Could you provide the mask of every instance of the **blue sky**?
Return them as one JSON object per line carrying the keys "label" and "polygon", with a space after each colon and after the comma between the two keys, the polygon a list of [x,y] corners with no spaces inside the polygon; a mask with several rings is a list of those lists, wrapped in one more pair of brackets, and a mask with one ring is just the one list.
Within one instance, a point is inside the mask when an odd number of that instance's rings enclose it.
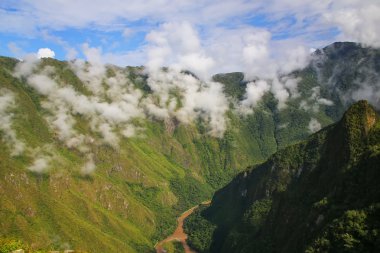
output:
{"label": "blue sky", "polygon": [[180,64],[191,56],[193,61],[187,65],[198,65],[197,59],[207,59],[199,65],[206,64],[213,71],[232,71],[242,69],[247,64],[240,59],[248,58],[243,52],[256,52],[253,57],[258,64],[265,62],[266,58],[281,59],[283,52],[302,47],[306,52],[313,48],[321,47],[338,40],[349,40],[376,47],[380,47],[380,36],[378,32],[380,21],[380,0],[323,0],[319,1],[303,0],[276,0],[258,1],[236,0],[184,0],[172,1],[166,0],[130,1],[116,0],[69,0],[65,1],[53,0],[3,0],[0,4],[0,55],[22,58],[26,54],[35,53],[41,48],[48,48],[54,51],[55,58],[62,60],[76,58],[87,58],[84,45],[96,49],[103,62],[121,65],[144,65],[157,59],[151,58],[160,55],[158,62],[165,65]]}

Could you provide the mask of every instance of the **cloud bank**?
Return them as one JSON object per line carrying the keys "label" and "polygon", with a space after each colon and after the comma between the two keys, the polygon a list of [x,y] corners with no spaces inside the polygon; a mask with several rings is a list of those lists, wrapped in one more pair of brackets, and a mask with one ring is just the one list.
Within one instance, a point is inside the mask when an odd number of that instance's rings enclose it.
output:
{"label": "cloud bank", "polygon": [[[277,108],[281,110],[287,107],[288,100],[299,97],[298,84],[300,79],[288,74],[297,69],[305,67],[310,61],[310,48],[317,48],[334,40],[353,40],[370,46],[379,47],[380,36],[377,30],[380,5],[376,0],[349,1],[337,0],[312,1],[288,0],[272,0],[264,2],[239,0],[203,1],[201,5],[195,1],[151,1],[147,2],[114,0],[110,2],[98,1],[37,1],[22,0],[15,4],[11,1],[5,0],[0,6],[0,33],[14,33],[33,38],[41,37],[43,41],[55,44],[64,49],[69,60],[68,66],[84,84],[83,91],[61,81],[53,67],[39,68],[40,58],[55,57],[55,52],[46,47],[40,49],[36,54],[27,56],[16,66],[14,75],[24,80],[43,97],[41,106],[48,112],[44,116],[59,140],[68,147],[78,149],[86,159],[81,173],[92,173],[96,166],[90,145],[110,145],[117,150],[121,138],[128,138],[138,135],[144,130],[133,122],[150,119],[167,122],[173,119],[181,124],[194,124],[200,120],[206,124],[208,134],[221,138],[229,124],[226,115],[231,102],[223,92],[223,85],[211,80],[212,75],[220,72],[243,71],[247,87],[242,101],[232,101],[238,111],[245,115],[253,112],[265,94],[271,93],[277,101]],[[144,95],[128,78],[125,69],[105,64],[110,62],[126,65],[140,64],[146,66],[147,84],[152,92]],[[313,88],[310,97],[300,102],[300,108],[312,112],[318,112],[321,106],[332,106],[333,102],[321,97],[320,88]],[[354,99],[368,97],[378,103],[378,86],[365,86],[349,95]],[[15,43],[8,43],[9,49],[19,56],[24,50]],[[78,127],[81,120],[87,121],[90,131],[85,133]],[[73,43],[71,38],[63,39],[56,34],[73,36],[76,30],[80,38]],[[313,118],[309,125],[310,131],[317,131],[319,123]],[[97,36],[80,37],[86,31],[90,31]],[[36,171],[43,166],[42,159],[35,167]],[[119,43],[117,38],[122,38],[123,43]],[[7,101],[6,112],[10,108]]]}
{"label": "cloud bank", "polygon": [[8,146],[11,151],[11,156],[15,156],[20,155],[24,152],[25,148],[24,142],[18,139],[17,134],[13,127],[13,116],[12,110],[16,107],[16,103],[15,94],[11,91],[7,89],[2,88],[0,91],[0,131],[2,134],[2,139]]}
{"label": "cloud bank", "polygon": [[[303,0],[276,0],[264,1],[226,0],[215,1],[207,0],[201,3],[192,1],[144,1],[132,0],[127,2],[120,0],[111,0],[106,3],[100,0],[93,1],[87,0],[79,1],[69,0],[65,1],[23,0],[16,2],[9,0],[4,0],[1,5],[0,31],[27,34],[36,34],[40,30],[62,30],[70,28],[89,28],[94,30],[119,31],[124,34],[127,28],[132,29],[128,24],[132,21],[147,21],[145,30],[152,28],[148,24],[172,22],[188,22],[206,28],[229,24],[235,27],[254,23],[255,18],[263,17],[259,21],[265,20],[264,25],[270,25],[272,32],[280,35],[292,32],[298,37],[307,39],[316,40],[313,34],[326,34],[332,29],[336,29],[340,32],[336,36],[351,38],[359,42],[374,46],[379,46],[379,34],[375,32],[379,21],[379,13],[380,3],[376,0],[325,0],[321,1]],[[129,29],[127,34],[131,34]]]}
{"label": "cloud bank", "polygon": [[147,81],[153,92],[153,96],[143,100],[143,106],[146,107],[148,114],[160,119],[165,119],[174,117],[182,123],[189,124],[194,122],[200,118],[207,123],[210,128],[209,134],[216,137],[222,137],[227,126],[225,114],[228,109],[228,102],[223,91],[223,86],[219,83],[208,81],[202,81],[190,74],[184,73],[176,69],[169,68],[167,69],[158,69],[154,70],[150,69],[149,76]]}
{"label": "cloud bank", "polygon": [[[244,70],[246,80],[261,80],[269,85],[266,89],[253,90],[254,82],[247,86],[247,99],[242,104],[242,110],[247,112],[247,108],[254,107],[266,92],[271,92],[279,102],[278,106],[280,110],[286,107],[286,102],[297,91],[297,79],[291,80],[281,77],[286,74],[306,66],[310,60],[310,50],[296,43],[282,42],[272,43],[271,38],[271,33],[264,29],[245,27],[238,29],[217,29],[211,33],[217,38],[203,43],[201,37],[194,26],[186,21],[179,23],[165,23],[147,35],[148,44],[146,46],[148,57],[146,65],[151,80],[157,77],[162,78],[157,74],[163,66],[168,67],[171,75],[175,72],[180,72],[184,70],[192,72],[204,82],[208,82],[210,76],[217,73],[227,62],[226,72],[230,66],[228,62],[233,64],[237,71]],[[156,85],[152,84],[154,90]],[[277,50],[276,54],[272,53]]]}
{"label": "cloud bank", "polygon": [[[247,81],[263,80],[270,86],[269,90],[278,101],[278,109],[284,109],[298,82],[291,83],[281,79],[284,75],[307,65],[310,59],[310,49],[320,47],[336,40],[353,40],[368,46],[379,47],[380,35],[377,31],[379,20],[380,1],[374,0],[325,0],[316,2],[311,0],[272,0],[263,2],[239,0],[204,1],[200,3],[192,1],[177,1],[173,4],[166,1],[155,1],[143,2],[135,0],[130,1],[112,0],[106,4],[101,1],[64,1],[37,1],[22,0],[16,3],[6,0],[0,6],[0,25],[0,33],[13,33],[34,38],[42,38],[43,42],[53,43],[65,50],[67,58],[71,60],[74,56],[86,58],[92,65],[86,65],[85,61],[76,60],[73,64],[77,75],[88,84],[91,91],[98,94],[102,92],[102,77],[105,71],[104,63],[116,63],[122,65],[145,65],[151,73],[164,66],[176,71],[187,70],[193,72],[203,81],[207,82],[213,74],[224,72],[243,71]],[[242,106],[253,108],[256,102],[250,105],[248,101],[259,101],[261,96],[250,97],[252,86],[247,91],[247,100]],[[54,57],[55,53],[48,48],[41,48],[38,57]],[[9,44],[15,54],[19,55],[22,50],[13,42]],[[69,43],[74,35],[82,38]],[[62,39],[56,34],[66,34],[68,38]],[[88,31],[95,35],[80,37]],[[154,110],[154,106],[148,105],[150,111]],[[97,47],[89,47],[89,41]],[[357,94],[367,93],[363,91]]]}

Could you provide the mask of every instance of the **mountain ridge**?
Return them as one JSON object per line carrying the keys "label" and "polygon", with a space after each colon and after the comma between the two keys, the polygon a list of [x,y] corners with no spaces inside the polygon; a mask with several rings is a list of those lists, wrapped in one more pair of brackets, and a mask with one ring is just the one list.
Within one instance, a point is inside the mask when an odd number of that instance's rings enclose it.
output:
{"label": "mountain ridge", "polygon": [[[244,81],[241,73],[222,74],[215,77],[226,95],[227,110],[225,114],[226,128],[223,136],[215,137],[210,135],[210,110],[195,108],[195,119],[189,123],[181,121],[177,115],[164,119],[145,113],[153,108],[158,114],[172,108],[176,114],[184,105],[183,81],[199,85],[199,91],[210,89],[190,73],[171,73],[160,81],[170,87],[168,93],[160,94],[148,74],[142,72],[141,68],[107,66],[57,61],[53,59],[45,59],[21,62],[14,59],[0,57],[0,90],[2,119],[0,133],[0,220],[1,236],[9,236],[21,239],[32,246],[34,250],[41,249],[45,250],[71,248],[93,252],[151,252],[155,242],[170,234],[175,225],[175,217],[183,211],[210,197],[214,191],[226,184],[237,174],[248,166],[261,163],[278,150],[305,139],[310,132],[336,121],[342,114],[346,106],[338,93],[329,93],[326,85],[319,82],[328,75],[322,75],[325,61],[329,64],[341,64],[343,69],[356,63],[357,55],[342,62],[331,62],[324,58],[318,71],[312,66],[291,74],[292,80],[297,78],[298,96],[288,98],[285,108],[279,109],[277,99],[269,90],[255,106],[248,107],[249,113],[243,116],[236,111],[246,98],[244,92],[248,84],[255,85],[257,80]],[[142,100],[150,102],[144,107],[131,107],[123,112],[134,112],[128,122],[120,112],[124,105],[119,99],[121,94],[127,94],[128,105],[136,105]],[[355,87],[353,79],[348,75],[345,85]],[[111,140],[114,135],[118,141],[118,146],[106,141],[106,136]],[[371,60],[368,68],[376,70]],[[143,119],[132,116],[145,114]],[[94,109],[82,105],[93,105]],[[356,48],[364,51],[374,50]]]}
{"label": "mountain ridge", "polygon": [[[281,150],[261,165],[241,173],[228,185],[214,195],[211,206],[190,219],[186,226],[191,243],[201,252],[334,252],[343,250],[349,252],[375,252],[380,246],[373,236],[379,227],[377,223],[371,225],[366,218],[371,219],[379,213],[380,192],[376,187],[379,176],[377,165],[380,158],[379,148],[379,116],[366,101],[360,101],[350,107],[339,122],[323,129],[309,137],[308,140]],[[203,233],[194,228],[199,221],[213,231],[213,235],[208,242],[199,243],[198,238]],[[353,215],[362,217],[359,224],[349,227],[344,220]],[[347,227],[340,230],[333,224],[340,224]],[[355,228],[363,230],[359,236]]]}

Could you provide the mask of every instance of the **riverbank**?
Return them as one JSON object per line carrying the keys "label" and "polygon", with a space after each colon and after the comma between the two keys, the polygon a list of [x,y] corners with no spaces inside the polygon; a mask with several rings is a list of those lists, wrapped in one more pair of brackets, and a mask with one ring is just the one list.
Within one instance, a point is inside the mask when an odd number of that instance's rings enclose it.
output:
{"label": "riverbank", "polygon": [[172,241],[176,241],[180,242],[183,246],[185,253],[196,253],[196,252],[192,250],[189,246],[186,241],[187,239],[187,235],[184,230],[183,227],[184,220],[196,210],[199,206],[204,205],[208,205],[212,202],[210,201],[205,201],[200,204],[193,207],[182,213],[180,217],[177,218],[177,226],[174,232],[169,236],[155,245],[156,253],[165,253],[164,244]]}

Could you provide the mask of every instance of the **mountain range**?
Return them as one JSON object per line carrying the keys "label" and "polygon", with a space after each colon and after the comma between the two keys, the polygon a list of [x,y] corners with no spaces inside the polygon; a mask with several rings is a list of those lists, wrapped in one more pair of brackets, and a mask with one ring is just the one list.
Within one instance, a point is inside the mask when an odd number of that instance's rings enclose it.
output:
{"label": "mountain range", "polygon": [[[376,149],[376,137],[369,146],[353,144],[342,142],[346,137],[335,133],[332,126],[309,137],[312,133],[339,120],[354,101],[366,99],[377,109],[380,105],[380,51],[353,43],[339,42],[313,52],[308,67],[288,74],[280,74],[274,80],[246,79],[243,73],[216,74],[210,81],[199,80],[193,73],[186,71],[173,71],[164,67],[159,73],[151,73],[143,67],[121,67],[81,61],[59,61],[49,58],[39,60],[32,57],[22,60],[0,56],[0,234],[8,245],[44,251],[70,249],[89,252],[154,252],[154,244],[174,230],[176,216],[185,210],[211,197],[217,191],[210,208],[190,217],[188,225],[196,220],[205,225],[204,231],[189,231],[191,241],[198,250],[216,252],[234,250],[240,253],[258,246],[269,250],[284,244],[284,251],[308,247],[311,251],[322,248],[320,241],[330,240],[335,227],[324,226],[334,219],[346,219],[330,210],[335,195],[330,196],[327,184],[323,195],[314,185],[325,185],[325,181],[312,180],[305,174],[320,171],[319,158],[324,155],[339,167],[334,173],[343,173],[347,166],[355,166],[359,155],[351,158],[351,152],[357,152],[361,156],[366,149]],[[324,212],[310,214],[309,223],[318,217],[323,227],[301,242],[310,243],[301,246],[291,240],[285,244],[284,239],[290,224],[298,224],[298,218],[309,215],[310,205],[320,201]],[[298,191],[300,187],[317,191],[300,208],[307,209],[291,221],[297,205],[280,205],[275,195],[298,204],[300,196],[287,191]],[[376,216],[377,208],[366,203],[335,211],[344,213],[350,208]],[[345,116],[356,110],[374,111],[366,103],[360,102],[349,110]],[[197,243],[191,233],[209,233],[207,242]],[[277,229],[274,222],[283,229],[273,241],[265,243],[267,236]],[[305,178],[300,186],[288,187],[295,175]],[[232,205],[229,212],[218,214],[218,207]],[[281,223],[272,209],[275,204],[282,216]],[[377,132],[368,128],[364,136],[377,136]],[[322,172],[321,177],[334,178],[339,175]],[[268,168],[274,164],[282,166],[273,169],[275,174],[268,173]],[[292,238],[303,234],[307,229],[303,227]],[[330,149],[328,154],[322,153],[322,146]],[[329,132],[337,139],[329,141]],[[220,240],[227,240],[229,246],[223,245]],[[246,240],[255,244],[237,243]],[[218,219],[225,220],[227,224],[219,223]],[[376,180],[376,174],[371,175],[370,179]],[[236,228],[232,224],[243,224]],[[248,229],[246,233],[238,229]]]}

